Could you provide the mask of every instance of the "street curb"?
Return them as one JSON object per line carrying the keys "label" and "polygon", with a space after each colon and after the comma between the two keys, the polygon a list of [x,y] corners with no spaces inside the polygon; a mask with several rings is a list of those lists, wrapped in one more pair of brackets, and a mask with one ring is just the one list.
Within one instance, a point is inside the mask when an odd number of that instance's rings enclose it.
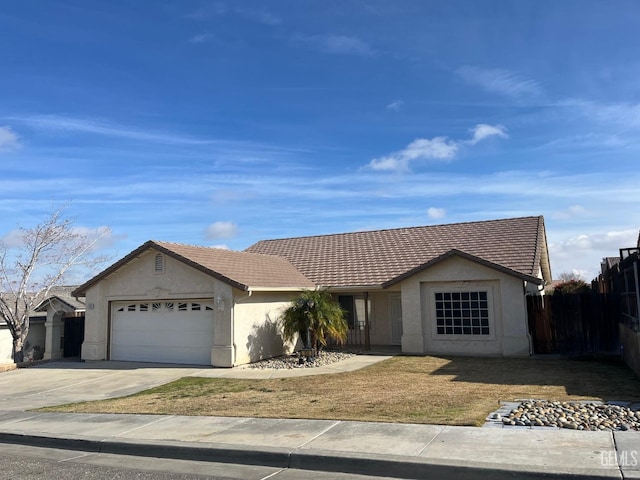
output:
{"label": "street curb", "polygon": [[146,443],[142,441],[132,441],[62,437],[0,432],[0,444],[5,443],[37,447],[81,451],[92,453],[150,457],[191,461],[199,461],[297,469],[311,471],[320,471],[405,479],[442,478],[453,478],[461,480],[472,480],[490,478],[494,480],[544,479],[548,480],[573,479],[597,480],[616,478],[609,475],[600,475],[583,472],[573,472],[559,473],[520,469],[506,469],[494,467],[457,465],[433,462],[428,459],[393,455],[371,455],[309,450],[257,447],[241,447],[223,444],[197,444],[185,442],[168,442]]}

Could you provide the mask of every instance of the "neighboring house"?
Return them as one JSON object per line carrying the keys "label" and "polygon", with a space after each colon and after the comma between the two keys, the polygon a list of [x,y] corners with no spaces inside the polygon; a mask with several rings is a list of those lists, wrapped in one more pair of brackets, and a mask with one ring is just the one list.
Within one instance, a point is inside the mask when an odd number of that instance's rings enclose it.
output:
{"label": "neighboring house", "polygon": [[[30,328],[25,345],[25,359],[30,359],[34,360],[41,359],[45,348],[45,337],[46,333],[45,326],[46,315],[38,314],[33,313],[30,317]],[[4,320],[0,320],[0,364],[9,364],[14,363],[12,358],[13,344],[13,338],[9,329]]]}
{"label": "neighboring house", "polygon": [[67,357],[79,357],[81,352],[81,346],[84,339],[84,329],[85,305],[83,300],[71,295],[78,286],[59,286],[51,288],[47,298],[34,308],[35,312],[45,313],[46,317],[46,327],[44,359],[53,359]]}
{"label": "neighboring house", "polygon": [[150,240],[74,291],[72,295],[86,298],[86,325],[82,356],[85,360],[120,360],[196,364],[230,367],[289,352],[293,345],[284,345],[277,320],[294,295],[303,289],[328,288],[348,313],[351,339],[362,345],[399,345],[404,353],[423,354],[490,355],[521,356],[531,353],[525,295],[541,295],[545,283],[552,281],[543,217],[521,218],[261,241],[242,252]]}
{"label": "neighboring house", "polygon": [[619,257],[605,257],[601,263],[601,274],[592,283],[592,287],[598,289],[600,293],[608,293],[616,295],[619,299],[620,309],[619,330],[622,347],[622,354],[626,363],[633,369],[636,375],[640,376],[640,233],[635,247],[619,248]]}
{"label": "neighboring house", "polygon": [[[79,356],[83,337],[84,313],[84,303],[70,294],[77,286],[56,286],[51,289],[47,298],[34,308],[30,315],[30,325],[25,347],[25,361]],[[8,327],[4,321],[0,321],[0,364],[13,363],[12,354],[13,339]]]}

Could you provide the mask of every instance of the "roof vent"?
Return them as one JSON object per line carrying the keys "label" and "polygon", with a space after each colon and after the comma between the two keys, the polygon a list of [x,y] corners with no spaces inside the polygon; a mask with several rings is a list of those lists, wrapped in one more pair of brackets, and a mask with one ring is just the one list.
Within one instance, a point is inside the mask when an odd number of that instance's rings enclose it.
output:
{"label": "roof vent", "polygon": [[164,271],[164,257],[162,254],[158,253],[155,257],[154,272],[157,273],[163,273]]}

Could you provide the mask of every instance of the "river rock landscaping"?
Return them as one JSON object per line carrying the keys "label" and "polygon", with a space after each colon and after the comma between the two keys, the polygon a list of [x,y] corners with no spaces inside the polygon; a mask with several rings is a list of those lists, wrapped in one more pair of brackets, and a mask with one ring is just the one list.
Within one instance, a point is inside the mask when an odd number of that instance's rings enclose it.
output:
{"label": "river rock landscaping", "polygon": [[634,404],[633,409],[626,406],[615,404],[603,404],[599,402],[567,402],[536,400],[527,400],[522,402],[507,415],[500,418],[504,426],[537,427],[551,427],[593,431],[604,430],[611,430],[622,431],[631,430],[640,431],[640,404]]}
{"label": "river rock landscaping", "polygon": [[353,357],[356,353],[339,351],[322,350],[310,361],[296,353],[291,355],[267,359],[253,363],[248,365],[248,368],[255,369],[283,369],[306,368],[314,368],[328,365]]}

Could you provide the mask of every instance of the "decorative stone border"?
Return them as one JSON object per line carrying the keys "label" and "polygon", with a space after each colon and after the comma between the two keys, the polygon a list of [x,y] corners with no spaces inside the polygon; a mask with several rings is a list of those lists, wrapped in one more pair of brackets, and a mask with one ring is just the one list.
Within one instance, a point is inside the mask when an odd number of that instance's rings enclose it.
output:
{"label": "decorative stone border", "polygon": [[620,431],[633,430],[640,431],[640,403],[611,401],[606,403],[598,401],[585,401],[565,402],[530,399],[520,399],[513,402],[501,401],[499,409],[489,415],[485,420],[484,427],[501,428],[562,428],[578,430],[611,430]]}
{"label": "decorative stone border", "polygon": [[329,365],[352,357],[356,355],[355,353],[338,351],[322,350],[316,356],[313,361],[308,362],[302,357],[296,353],[288,356],[278,357],[263,360],[247,365],[247,368],[254,369],[286,369],[309,368],[314,368]]}

